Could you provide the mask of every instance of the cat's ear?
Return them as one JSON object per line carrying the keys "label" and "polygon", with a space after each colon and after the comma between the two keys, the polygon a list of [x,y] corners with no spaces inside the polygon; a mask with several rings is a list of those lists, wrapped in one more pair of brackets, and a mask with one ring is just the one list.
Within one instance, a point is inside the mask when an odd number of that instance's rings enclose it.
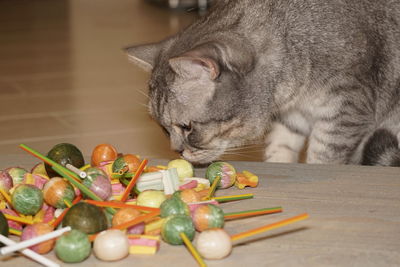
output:
{"label": "cat's ear", "polygon": [[220,74],[220,69],[218,63],[214,59],[207,57],[198,56],[187,54],[179,57],[173,58],[169,60],[169,63],[174,72],[180,76],[186,78],[197,78],[199,79],[203,77],[207,77],[211,80],[215,80]]}
{"label": "cat's ear", "polygon": [[170,42],[169,38],[166,40],[158,43],[154,43],[141,45],[130,46],[123,49],[127,55],[129,60],[138,66],[147,71],[151,71],[153,68],[159,55],[161,50],[163,50]]}

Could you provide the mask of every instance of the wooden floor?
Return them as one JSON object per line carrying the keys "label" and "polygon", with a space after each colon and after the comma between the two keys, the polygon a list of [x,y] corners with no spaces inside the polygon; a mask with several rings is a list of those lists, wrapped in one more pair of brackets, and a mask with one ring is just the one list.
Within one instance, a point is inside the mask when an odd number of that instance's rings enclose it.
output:
{"label": "wooden floor", "polygon": [[[179,156],[169,150],[169,141],[157,124],[151,120],[147,113],[146,104],[147,80],[149,75],[130,63],[120,48],[128,45],[159,40],[176,32],[190,23],[198,16],[196,12],[173,12],[165,8],[154,6],[143,0],[120,0],[116,1],[102,0],[73,0],[69,1],[39,0],[1,0],[0,8],[0,154],[16,154],[25,153],[16,147],[20,143],[25,143],[44,153],[57,143],[68,142],[77,145],[85,155],[90,155],[95,145],[102,143],[111,143],[122,153],[133,153],[152,158],[174,158]],[[233,159],[254,160],[261,159],[257,151]]]}

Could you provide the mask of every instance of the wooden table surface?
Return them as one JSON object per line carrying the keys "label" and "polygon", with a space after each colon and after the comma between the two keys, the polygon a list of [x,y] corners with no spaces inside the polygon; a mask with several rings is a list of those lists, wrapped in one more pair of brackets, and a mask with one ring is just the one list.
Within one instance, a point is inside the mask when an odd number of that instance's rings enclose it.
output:
{"label": "wooden table surface", "polygon": [[[238,171],[249,170],[259,175],[260,183],[257,188],[241,190],[234,188],[217,191],[217,195],[226,195],[246,193],[254,193],[254,199],[222,204],[222,208],[227,212],[278,206],[283,206],[283,213],[226,222],[225,229],[232,234],[307,212],[311,216],[307,220],[255,236],[234,244],[233,252],[227,259],[216,261],[207,261],[207,266],[364,266],[400,266],[400,169],[384,167],[342,166],[294,164],[271,164],[256,162],[232,162]],[[185,266],[198,266],[183,246],[172,246],[162,243],[159,252],[153,256],[143,256],[131,255],[121,261],[110,263],[98,261],[92,254],[86,262],[70,266]],[[3,155],[0,158],[0,169],[12,166],[21,166],[29,169],[37,161],[29,156]],[[38,266],[34,262],[22,257],[13,257],[0,261],[0,266]],[[200,177],[204,175],[204,169],[196,169],[196,175]],[[46,257],[58,261],[52,252]],[[161,164],[166,161],[153,161]]]}

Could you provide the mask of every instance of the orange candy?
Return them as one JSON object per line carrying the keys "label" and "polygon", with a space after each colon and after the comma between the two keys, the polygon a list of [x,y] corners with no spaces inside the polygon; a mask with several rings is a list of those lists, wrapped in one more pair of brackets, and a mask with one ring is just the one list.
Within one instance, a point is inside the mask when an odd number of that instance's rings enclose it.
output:
{"label": "orange candy", "polygon": [[106,144],[98,144],[94,149],[92,153],[91,162],[92,166],[99,166],[100,163],[106,161],[112,161],[116,159],[118,155],[117,151],[116,150],[112,145]]}
{"label": "orange candy", "polygon": [[124,223],[132,220],[141,215],[140,211],[137,210],[133,208],[127,207],[128,208],[123,208],[118,211],[113,217],[112,222],[112,226],[114,227]]}
{"label": "orange candy", "polygon": [[129,170],[129,172],[136,172],[141,162],[139,158],[137,156],[130,154],[125,154],[123,157],[125,162],[127,163]]}
{"label": "orange candy", "polygon": [[[25,227],[22,233],[21,240],[22,241],[26,240],[42,235],[52,232],[54,230],[53,227],[46,223],[43,223],[39,222]],[[36,252],[40,254],[45,254],[51,251],[53,248],[55,244],[55,239],[51,239],[49,240],[30,247],[29,248]]]}
{"label": "orange candy", "polygon": [[201,195],[200,197],[199,193],[192,189],[185,189],[181,191],[180,198],[186,203],[190,203],[197,202],[201,201]]}

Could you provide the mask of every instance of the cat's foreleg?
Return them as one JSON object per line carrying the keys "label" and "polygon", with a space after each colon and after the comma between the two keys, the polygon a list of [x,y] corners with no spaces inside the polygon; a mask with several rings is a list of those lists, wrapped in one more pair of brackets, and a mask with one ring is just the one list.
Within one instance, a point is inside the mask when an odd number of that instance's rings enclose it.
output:
{"label": "cat's foreleg", "polygon": [[285,126],[280,123],[276,122],[272,124],[272,129],[268,135],[266,139],[265,161],[270,162],[290,163],[294,163],[298,162],[300,152],[304,146],[305,138],[303,135],[298,134],[291,131]]}
{"label": "cat's foreleg", "polygon": [[[341,121],[343,122],[334,123],[329,126],[324,123],[316,123],[314,126],[308,141],[307,158],[306,163],[332,164],[359,164],[360,152],[359,147],[361,142],[368,131],[368,126],[359,126],[355,123]],[[348,126],[346,128],[342,125]]]}

